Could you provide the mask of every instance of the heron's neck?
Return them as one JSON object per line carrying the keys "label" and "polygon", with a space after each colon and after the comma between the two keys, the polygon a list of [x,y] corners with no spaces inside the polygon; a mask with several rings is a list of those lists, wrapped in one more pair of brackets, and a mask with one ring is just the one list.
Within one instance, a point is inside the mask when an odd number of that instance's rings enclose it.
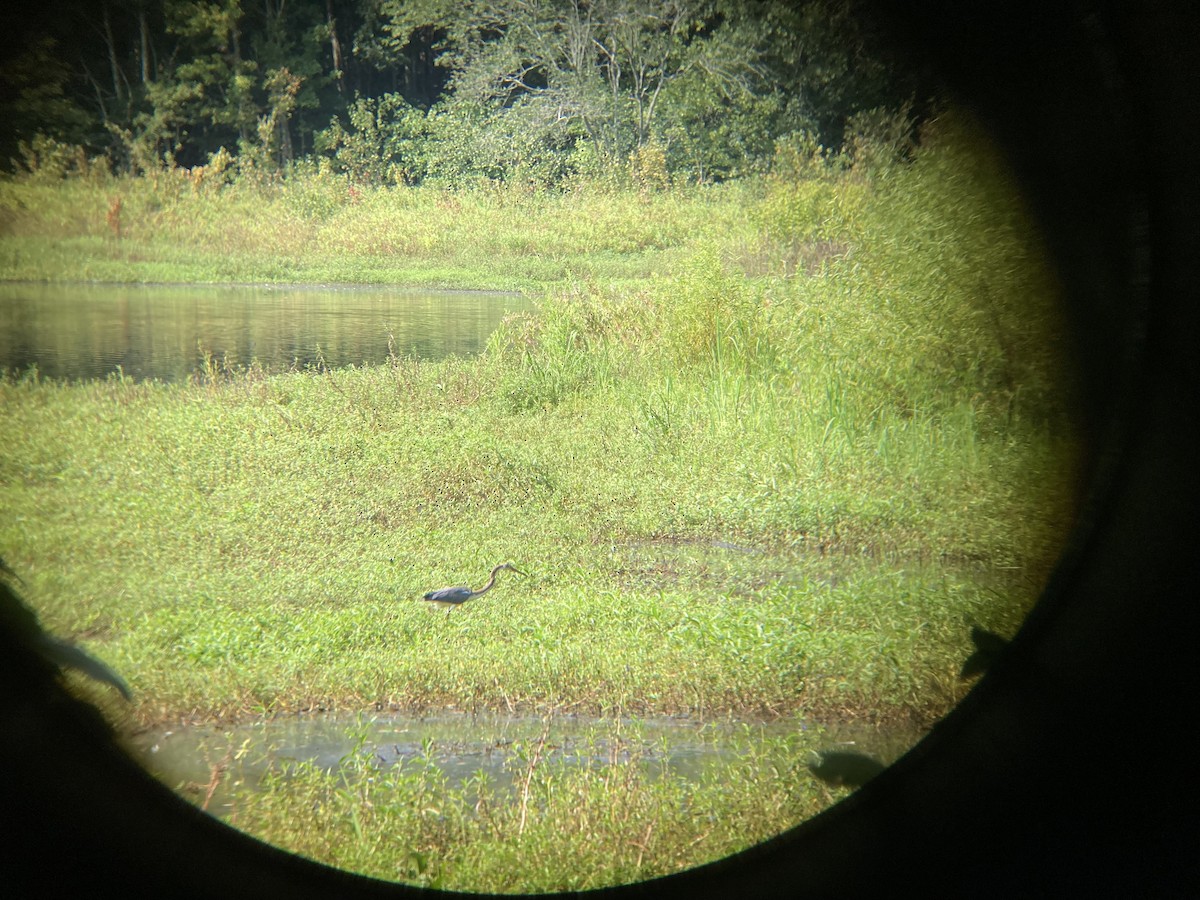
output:
{"label": "heron's neck", "polygon": [[500,567],[492,571],[490,579],[482,588],[475,592],[476,595],[480,595],[486,592],[492,588],[496,580]]}

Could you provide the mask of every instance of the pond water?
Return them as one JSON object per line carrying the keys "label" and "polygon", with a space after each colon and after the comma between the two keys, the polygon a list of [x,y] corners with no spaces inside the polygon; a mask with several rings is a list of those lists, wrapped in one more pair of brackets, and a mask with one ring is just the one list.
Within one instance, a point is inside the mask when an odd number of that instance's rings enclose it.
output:
{"label": "pond water", "polygon": [[[431,763],[445,775],[448,789],[457,789],[482,772],[498,791],[512,791],[534,748],[540,745],[539,766],[563,768],[639,764],[650,778],[665,777],[696,783],[726,767],[741,764],[746,742],[799,732],[810,735],[814,746],[866,753],[890,765],[923,735],[913,728],[881,730],[868,725],[821,726],[789,718],[765,722],[697,721],[685,718],[605,719],[567,715],[548,717],[442,712],[432,715],[288,715],[236,725],[157,728],[129,738],[129,751],[149,772],[186,796],[203,797],[207,811],[220,817],[230,812],[229,785],[254,790],[268,772],[304,761],[329,772],[338,772],[353,755],[366,753],[373,768]],[[214,786],[211,796],[205,796],[208,785]]]}
{"label": "pond water", "polygon": [[0,369],[23,371],[34,365],[47,378],[101,379],[118,371],[139,380],[181,381],[197,370],[206,351],[218,362],[242,367],[256,361],[270,372],[322,364],[333,367],[384,362],[393,353],[426,359],[477,354],[507,314],[530,309],[532,304],[518,294],[491,292],[415,290],[348,286],[175,286],[0,283]]}

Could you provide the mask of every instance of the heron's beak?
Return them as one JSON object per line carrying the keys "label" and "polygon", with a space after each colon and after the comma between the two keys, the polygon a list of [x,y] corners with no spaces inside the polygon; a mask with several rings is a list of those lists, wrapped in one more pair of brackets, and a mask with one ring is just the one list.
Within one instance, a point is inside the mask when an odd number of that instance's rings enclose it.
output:
{"label": "heron's beak", "polygon": [[518,574],[523,576],[528,577],[527,573],[520,570],[510,564],[508,568]]}

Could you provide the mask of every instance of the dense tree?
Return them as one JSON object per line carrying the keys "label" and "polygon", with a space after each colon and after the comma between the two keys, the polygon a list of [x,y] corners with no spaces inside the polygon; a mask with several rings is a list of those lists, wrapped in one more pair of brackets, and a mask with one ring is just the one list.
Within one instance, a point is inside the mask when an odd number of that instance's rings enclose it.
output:
{"label": "dense tree", "polygon": [[4,160],[18,156],[20,139],[30,141],[37,134],[63,142],[81,144],[86,142],[93,123],[91,117],[67,95],[72,72],[58,53],[58,44],[55,38],[43,35],[26,46],[0,70],[0,113],[6,125],[0,148]]}
{"label": "dense tree", "polygon": [[443,36],[437,47],[439,64],[451,70],[449,106],[463,115],[504,132],[506,120],[520,123],[513,131],[540,134],[545,145],[569,150],[583,136],[605,163],[618,162],[653,140],[661,140],[672,123],[679,128],[686,100],[699,96],[719,104],[733,97],[750,98],[764,91],[766,71],[757,65],[762,52],[754,34],[706,0],[508,0],[427,0],[423,3],[388,1],[381,8],[389,18],[388,29],[398,45],[404,46],[413,34],[432,29]]}
{"label": "dense tree", "polygon": [[36,135],[105,155],[121,170],[202,164],[222,148],[245,169],[281,171],[313,152],[327,154],[344,171],[373,180],[487,177],[552,183],[572,174],[645,168],[653,158],[675,177],[705,182],[768,166],[781,138],[840,147],[848,122],[859,132],[892,128],[898,110],[921,112],[928,93],[920,71],[897,67],[857,0],[735,0],[159,0],[52,0],[13,28],[15,51],[0,64],[0,103],[9,128],[4,160],[14,160]]}

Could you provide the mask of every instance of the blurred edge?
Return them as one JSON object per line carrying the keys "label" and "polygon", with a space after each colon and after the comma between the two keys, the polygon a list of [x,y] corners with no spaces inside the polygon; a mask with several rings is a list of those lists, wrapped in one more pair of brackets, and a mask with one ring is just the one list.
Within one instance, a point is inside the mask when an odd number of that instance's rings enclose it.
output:
{"label": "blurred edge", "polygon": [[[1087,386],[1085,414],[1094,449],[1092,493],[1084,521],[1042,601],[998,664],[924,743],[845,801],[807,824],[729,860],[608,893],[644,896],[858,896],[903,888],[951,896],[1165,896],[1198,894],[1191,767],[1177,762],[1151,770],[1134,764],[1124,748],[1165,740],[1186,727],[1196,691],[1191,639],[1198,553],[1190,545],[1196,507],[1197,367],[1198,195],[1194,155],[1200,122],[1200,17],[1187,2],[1125,5],[913,3],[893,11],[897,39],[928,57],[992,129],[1033,196],[1070,293],[1067,301]],[[0,867],[12,897],[115,888],[175,896],[366,896],[415,892],[307,863],[234,832],[181,801],[121,755],[95,711],[65,695],[45,666],[11,634],[0,634],[0,759],[5,775],[0,793]]]}

